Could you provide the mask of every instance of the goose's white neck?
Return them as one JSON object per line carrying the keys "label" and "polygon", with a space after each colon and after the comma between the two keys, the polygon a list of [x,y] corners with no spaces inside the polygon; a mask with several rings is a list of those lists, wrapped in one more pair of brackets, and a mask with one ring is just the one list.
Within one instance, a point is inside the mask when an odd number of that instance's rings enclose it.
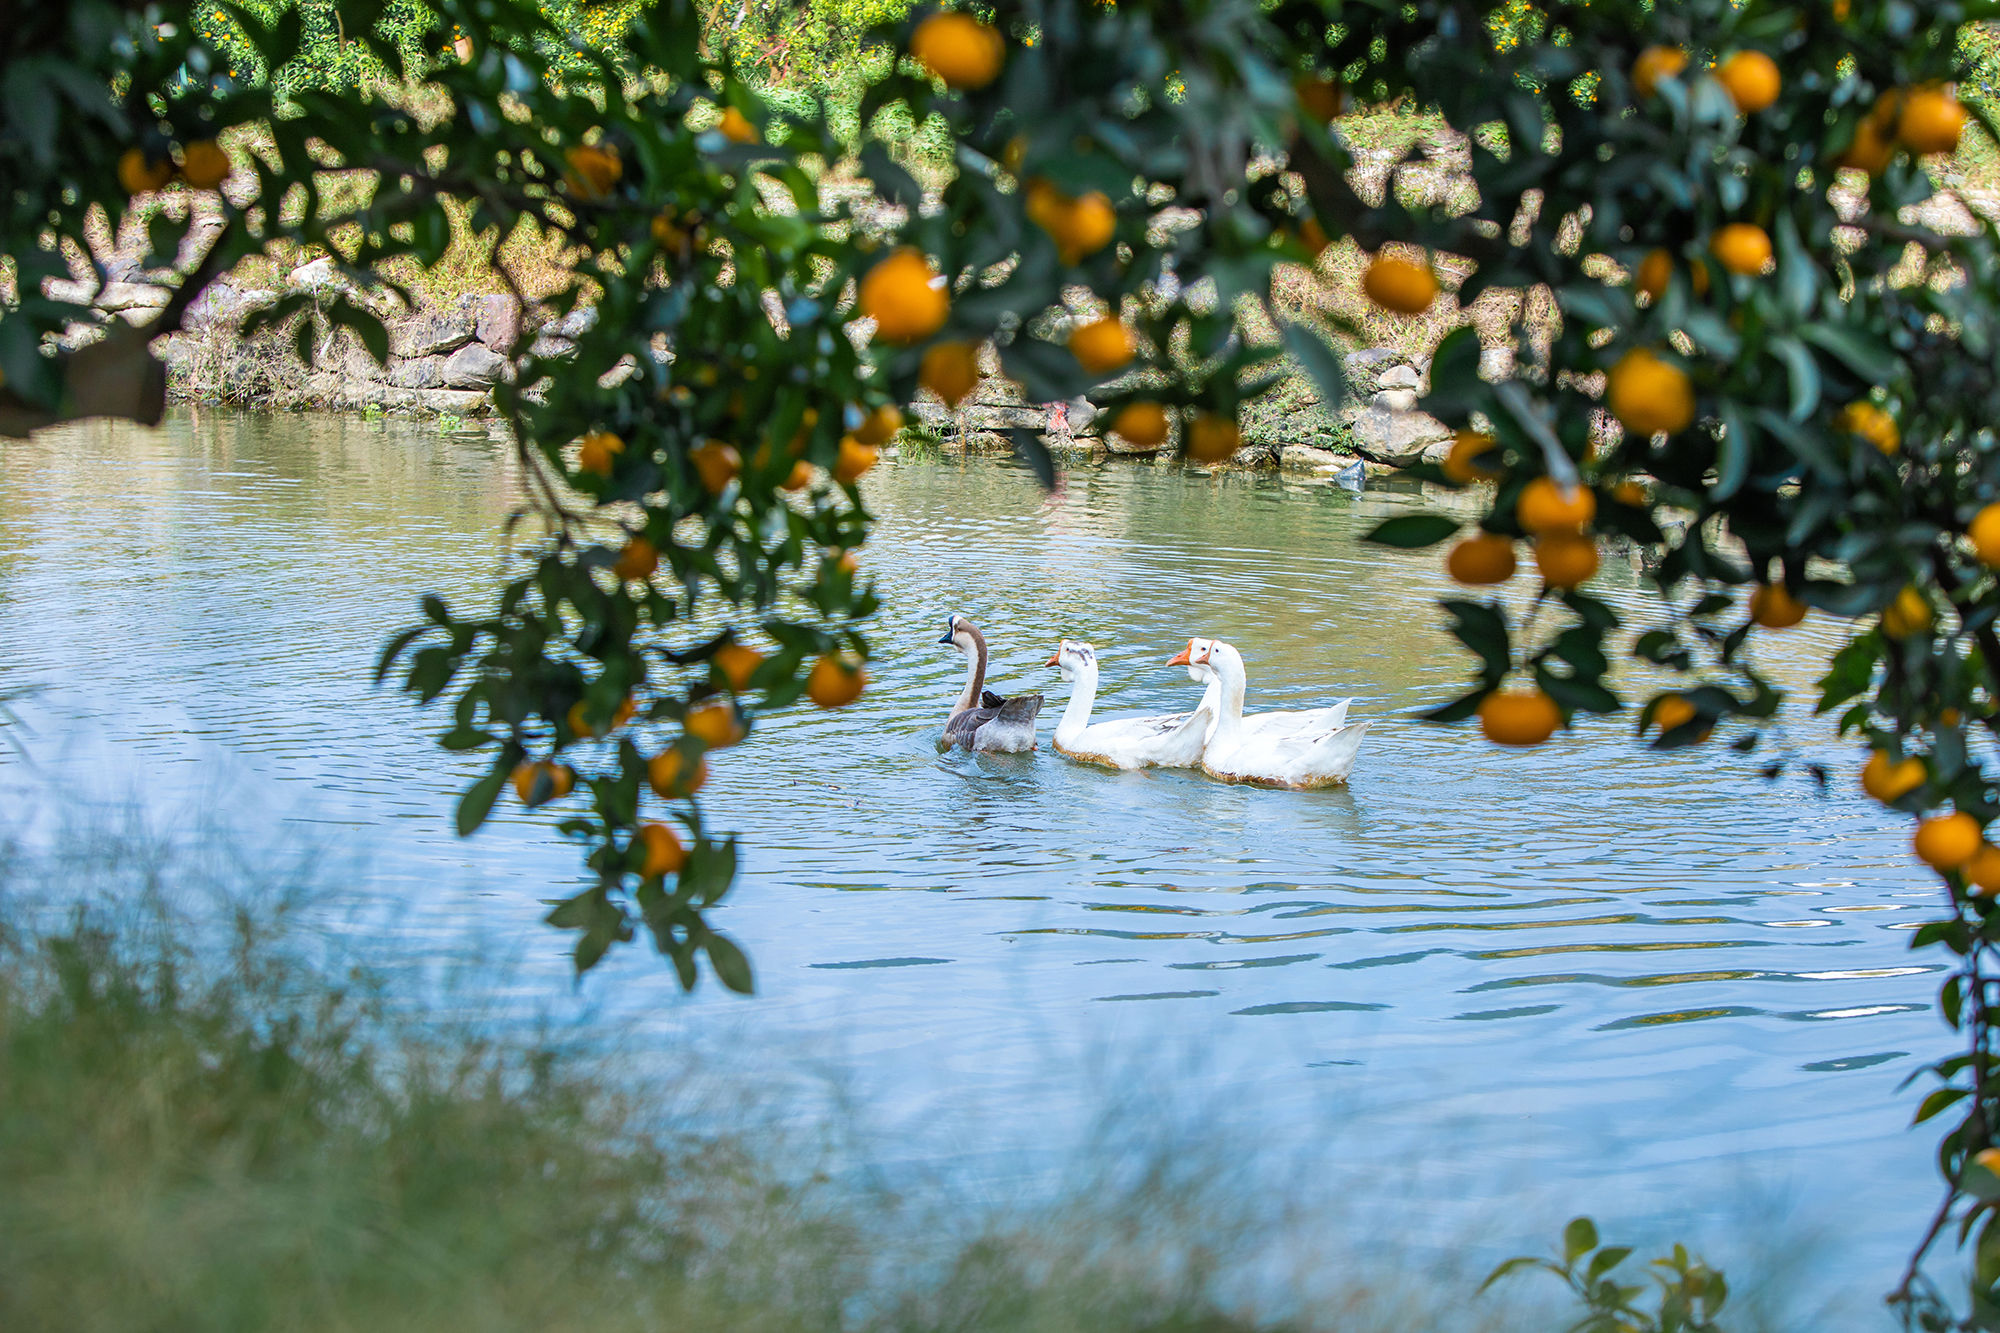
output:
{"label": "goose's white neck", "polygon": [[968,662],[968,672],[965,686],[954,708],[954,713],[965,711],[978,705],[983,688],[987,665],[987,649],[983,636],[968,627],[960,632],[971,640],[971,648],[965,651]]}
{"label": "goose's white neck", "polygon": [[1073,687],[1071,697],[1058,723],[1056,737],[1058,744],[1066,744],[1087,727],[1093,707],[1099,672],[1096,661],[1089,661],[1072,668]]}
{"label": "goose's white neck", "polygon": [[1233,738],[1240,732],[1246,689],[1246,674],[1240,654],[1228,644],[1218,643],[1211,649],[1208,659],[1212,674],[1210,688],[1219,694],[1218,721],[1215,736],[1217,740]]}

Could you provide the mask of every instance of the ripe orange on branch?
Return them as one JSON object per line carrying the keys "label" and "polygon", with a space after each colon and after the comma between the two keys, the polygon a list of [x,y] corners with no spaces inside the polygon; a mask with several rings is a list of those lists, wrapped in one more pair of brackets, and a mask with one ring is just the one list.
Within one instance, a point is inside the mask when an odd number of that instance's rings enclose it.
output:
{"label": "ripe orange on branch", "polygon": [[1477,712],[1483,733],[1490,742],[1511,747],[1532,747],[1546,742],[1562,724],[1562,716],[1557,704],[1539,689],[1496,691],[1488,695],[1479,705]]}
{"label": "ripe orange on branch", "polygon": [[1497,449],[1497,442],[1492,436],[1476,431],[1462,430],[1457,432],[1446,456],[1440,466],[1443,473],[1450,480],[1461,485],[1468,485],[1483,479],[1490,479],[1498,475],[1499,469],[1493,462],[1482,461],[1483,457]]}
{"label": "ripe orange on branch", "polygon": [[1648,349],[1637,348],[1627,352],[1607,373],[1606,405],[1625,428],[1647,438],[1660,433],[1674,433],[1687,428],[1695,419],[1695,401],[1692,383],[1685,372]]}
{"label": "ripe orange on branch", "polygon": [[640,874],[643,879],[654,879],[679,872],[685,864],[686,853],[678,837],[668,825],[657,823],[646,823],[639,828],[634,839],[642,854]]}
{"label": "ripe orange on branch", "polygon": [[1968,525],[1967,534],[1971,541],[1977,558],[1989,568],[2000,568],[2000,504],[1990,504],[1979,510]]}
{"label": "ripe orange on branch", "polygon": [[1782,85],[1780,71],[1775,61],[1763,51],[1744,50],[1727,57],[1715,71],[1715,77],[1729,94],[1740,112],[1750,115],[1766,109],[1777,101]]}
{"label": "ripe orange on branch", "polygon": [[1083,324],[1072,331],[1068,339],[1069,350],[1086,371],[1099,376],[1106,375],[1129,364],[1134,355],[1134,344],[1129,330],[1116,319],[1106,317]]}
{"label": "ripe orange on branch", "polygon": [[1453,547],[1446,559],[1447,571],[1456,582],[1470,586],[1489,586],[1506,582],[1516,573],[1517,563],[1512,540],[1501,534],[1481,532],[1466,538]]}
{"label": "ripe orange on branch", "polygon": [[744,645],[732,642],[719,647],[710,660],[713,669],[727,684],[732,691],[740,693],[746,689],[753,674],[764,659],[763,653]]}
{"label": "ripe orange on branch", "polygon": [[859,289],[859,312],[876,322],[876,336],[893,343],[911,343],[927,338],[941,329],[948,316],[950,301],[942,278],[935,275],[922,251],[905,246],[880,261],[862,278]]}
{"label": "ripe orange on branch", "polygon": [[1576,532],[1591,522],[1596,513],[1596,500],[1589,488],[1578,483],[1567,487],[1546,476],[1533,479],[1524,486],[1516,503],[1516,519],[1527,532],[1538,535],[1554,532]]}
{"label": "ripe orange on branch", "polygon": [[1896,129],[1897,137],[1917,155],[1956,152],[1968,115],[1953,92],[1948,89],[1933,87],[1912,91],[1903,101]]}
{"label": "ripe orange on branch", "polygon": [[867,675],[861,668],[838,657],[829,655],[818,658],[809,673],[805,693],[814,704],[825,709],[842,707],[858,699],[865,689]]}
{"label": "ripe orange on branch", "polygon": [[1935,611],[1928,599],[1913,585],[1905,585],[1887,607],[1880,613],[1881,630],[1892,639],[1902,640],[1927,631],[1934,623]]}
{"label": "ripe orange on branch", "polygon": [[1919,857],[1941,873],[1964,867],[1978,852],[1984,841],[1980,824],[1970,815],[1963,812],[1953,812],[1924,819],[1919,825],[1913,837],[1913,848]]}
{"label": "ripe orange on branch", "polygon": [[1113,417],[1110,427],[1111,431],[1140,448],[1158,448],[1167,440],[1170,427],[1168,415],[1163,406],[1156,402],[1138,401],[1126,405]]}
{"label": "ripe orange on branch", "polygon": [[1000,32],[965,13],[949,12],[932,15],[918,24],[910,39],[910,54],[926,71],[952,88],[970,90],[982,89],[997,79],[1005,59],[1005,42]]}
{"label": "ripe orange on branch", "polygon": [[740,474],[742,463],[741,456],[733,446],[718,440],[710,440],[688,451],[688,458],[704,488],[712,495],[719,495]]}
{"label": "ripe orange on branch", "polygon": [[522,763],[512,772],[511,781],[519,799],[525,804],[532,806],[564,797],[573,789],[576,774],[568,765],[546,761]]}
{"label": "ripe orange on branch", "polygon": [[1234,419],[1211,413],[1198,413],[1189,424],[1184,447],[1187,457],[1201,463],[1217,463],[1232,457],[1241,446],[1241,430]]}
{"label": "ripe orange on branch", "polygon": [[615,574],[622,581],[641,581],[649,578],[658,568],[659,558],[656,546],[645,535],[634,535],[627,542],[618,555],[612,567]]}
{"label": "ripe orange on branch", "polygon": [[189,185],[197,189],[210,190],[218,188],[232,172],[233,164],[228,154],[214,140],[202,140],[188,144],[183,150],[181,173]]}
{"label": "ripe orange on branch", "polygon": [[1752,590],[1749,600],[1749,609],[1752,621],[1763,628],[1783,629],[1795,626],[1805,618],[1809,609],[1790,593],[1783,584],[1760,585]]}
{"label": "ripe orange on branch", "polygon": [[1560,530],[1544,532],[1535,542],[1535,560],[1545,582],[1551,587],[1561,589],[1575,588],[1595,576],[1600,566],[1600,557],[1595,539],[1577,532]]}
{"label": "ripe orange on branch", "polygon": [[654,792],[663,799],[681,799],[691,796],[705,785],[708,775],[706,757],[697,757],[690,763],[679,749],[669,749],[652,757],[647,763],[647,779]]}
{"label": "ripe orange on branch", "polygon": [[1770,237],[1762,228],[1747,223],[1733,223],[1720,228],[1711,239],[1711,251],[1726,270],[1739,275],[1752,276],[1760,275],[1772,261],[1773,249]]}
{"label": "ripe orange on branch", "polygon": [[119,158],[117,172],[120,185],[130,196],[157,191],[166,187],[173,179],[174,165],[170,159],[149,157],[145,151],[135,146],[126,150]]}
{"label": "ripe orange on branch", "polygon": [[1886,753],[1875,750],[1866,762],[1861,774],[1860,785],[1866,794],[1885,804],[1890,804],[1923,786],[1927,779],[1927,771],[1922,759],[1907,757],[1899,761],[1891,761]]}
{"label": "ripe orange on branch", "polygon": [[1837,422],[1841,428],[1871,443],[1884,455],[1893,455],[1900,450],[1900,432],[1895,418],[1879,405],[1867,400],[1860,400],[1847,405],[1840,413]]}
{"label": "ripe orange on branch", "polygon": [[[920,364],[919,379],[921,386],[934,394],[949,407],[956,408],[977,386],[980,376],[976,349],[969,343],[957,341],[942,341],[927,349]],[[867,443],[877,443],[881,441],[863,441]]]}
{"label": "ripe orange on branch", "polygon": [[615,456],[624,450],[624,443],[617,435],[607,432],[593,432],[583,437],[579,450],[579,470],[607,477],[612,470]]}
{"label": "ripe orange on branch", "polygon": [[1678,47],[1652,46],[1642,51],[1635,61],[1631,73],[1634,89],[1642,100],[1653,96],[1662,80],[1678,76],[1686,67],[1689,61],[1686,51]]}
{"label": "ripe orange on branch", "polygon": [[1376,305],[1391,311],[1408,315],[1421,314],[1435,302],[1439,289],[1436,277],[1428,266],[1392,255],[1377,258],[1365,273],[1362,282],[1364,292]]}
{"label": "ripe orange on branch", "polygon": [[854,440],[864,445],[880,445],[894,437],[904,424],[904,416],[899,408],[892,404],[879,406],[867,414],[851,434]]}

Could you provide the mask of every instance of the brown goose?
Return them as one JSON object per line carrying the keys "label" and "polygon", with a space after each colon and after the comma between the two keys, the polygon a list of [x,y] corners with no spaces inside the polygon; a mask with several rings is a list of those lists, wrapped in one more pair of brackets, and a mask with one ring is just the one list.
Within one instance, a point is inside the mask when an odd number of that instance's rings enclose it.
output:
{"label": "brown goose", "polygon": [[969,660],[968,680],[944,727],[943,744],[963,749],[1006,754],[1036,749],[1036,719],[1044,698],[1037,694],[1005,699],[983,688],[989,659],[984,635],[966,618],[953,614],[939,643],[958,648]]}

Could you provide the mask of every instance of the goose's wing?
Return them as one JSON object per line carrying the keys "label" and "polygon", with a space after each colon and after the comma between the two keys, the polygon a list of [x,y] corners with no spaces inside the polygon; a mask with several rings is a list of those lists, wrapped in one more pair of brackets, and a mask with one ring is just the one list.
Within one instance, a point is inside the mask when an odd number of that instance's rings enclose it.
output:
{"label": "goose's wing", "polygon": [[1007,702],[1004,698],[992,690],[984,690],[981,695],[979,703],[981,707],[993,710],[999,710]]}
{"label": "goose's wing", "polygon": [[1014,697],[1001,702],[994,709],[995,716],[1002,722],[1017,725],[1031,724],[1037,716],[1044,700],[1041,694]]}
{"label": "goose's wing", "polygon": [[947,744],[970,746],[979,729],[995,718],[1000,710],[982,707],[962,710],[951,717],[945,725],[943,737]]}

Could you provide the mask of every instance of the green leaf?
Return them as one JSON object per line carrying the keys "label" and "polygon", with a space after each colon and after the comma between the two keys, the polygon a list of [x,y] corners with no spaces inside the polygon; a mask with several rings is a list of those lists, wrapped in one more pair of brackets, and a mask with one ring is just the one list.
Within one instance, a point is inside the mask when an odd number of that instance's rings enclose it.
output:
{"label": "green leaf", "polygon": [[1586,1271],[1585,1280],[1594,1282],[1624,1261],[1632,1252],[1632,1246],[1610,1246],[1603,1249],[1594,1256]]}
{"label": "green leaf", "polygon": [[1871,383],[1886,383],[1899,377],[1903,365],[1890,349],[1866,334],[1847,326],[1824,322],[1804,324],[1798,331],[1800,337],[1841,361],[1860,378]]}
{"label": "green leaf", "polygon": [[1945,1087],[1935,1090],[1924,1099],[1913,1119],[1912,1125],[1921,1124],[1941,1113],[1955,1103],[1972,1094],[1971,1090],[1966,1088]]}
{"label": "green leaf", "polygon": [[1414,514],[1395,517],[1382,522],[1361,539],[1367,543],[1405,549],[1425,548],[1436,545],[1454,535],[1461,526],[1458,520],[1435,514]]}
{"label": "green leaf", "polygon": [[711,933],[704,938],[703,943],[718,979],[730,990],[747,995],[754,993],[753,977],[747,957],[736,944],[723,935]]}
{"label": "green leaf", "polygon": [[1599,1242],[1597,1230],[1592,1219],[1587,1216],[1580,1216],[1573,1219],[1566,1225],[1563,1235],[1565,1262],[1573,1263],[1583,1255],[1596,1248]]}
{"label": "green leaf", "polygon": [[505,767],[497,765],[469,788],[459,802],[456,814],[456,824],[459,837],[468,836],[481,827],[488,817],[509,775]]}
{"label": "green leaf", "polygon": [[1346,397],[1346,379],[1343,361],[1318,332],[1301,324],[1287,322],[1281,325],[1285,344],[1314,383],[1319,393],[1321,403],[1329,406],[1339,404]]}

